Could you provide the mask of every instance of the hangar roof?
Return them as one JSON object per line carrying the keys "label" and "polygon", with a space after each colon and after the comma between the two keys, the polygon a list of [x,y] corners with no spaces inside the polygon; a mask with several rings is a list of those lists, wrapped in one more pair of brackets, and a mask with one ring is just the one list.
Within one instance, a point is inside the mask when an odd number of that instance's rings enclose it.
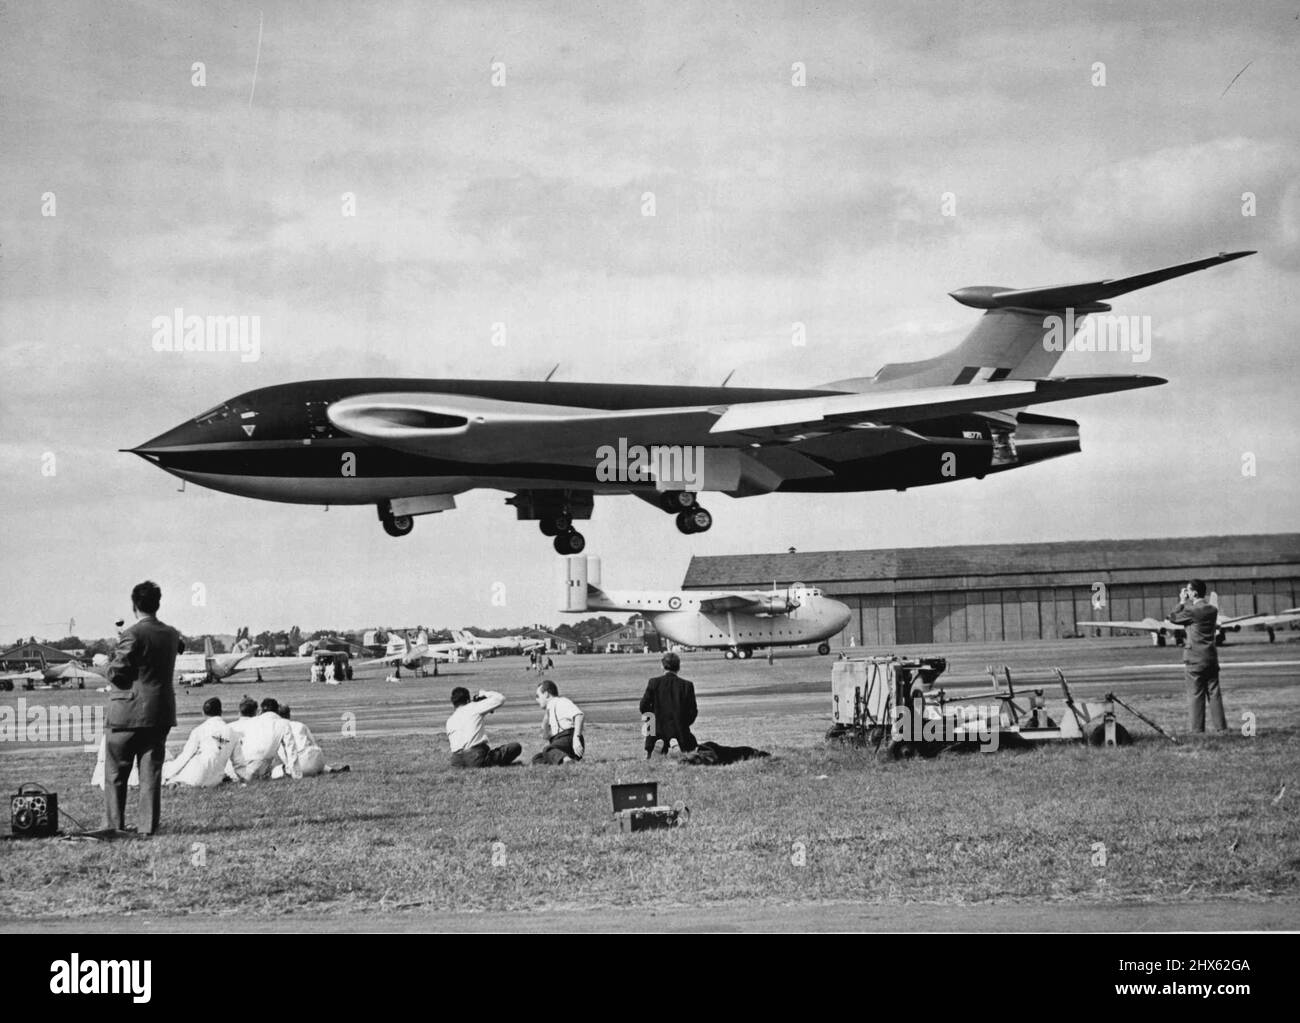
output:
{"label": "hangar roof", "polygon": [[685,588],[761,586],[799,581],[808,583],[996,576],[1059,575],[1074,573],[1157,571],[1265,565],[1300,565],[1300,533],[1277,534],[985,545],[709,556],[693,556],[683,584]]}

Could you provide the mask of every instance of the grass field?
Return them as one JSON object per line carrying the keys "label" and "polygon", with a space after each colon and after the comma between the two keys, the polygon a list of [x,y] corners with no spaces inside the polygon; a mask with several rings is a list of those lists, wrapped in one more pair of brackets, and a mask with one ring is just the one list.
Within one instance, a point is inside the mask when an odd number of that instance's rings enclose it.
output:
{"label": "grass field", "polygon": [[[451,685],[500,689],[509,703],[488,721],[492,741],[521,740],[527,757],[541,747],[530,676],[517,657],[451,667],[439,678],[387,683],[372,674],[337,688],[274,677],[182,693],[178,748],[206,696],[219,694],[231,710],[243,692],[288,701],[317,734],[331,763],[350,763],[351,772],[313,779],[164,793],[163,833],[145,840],[0,842],[0,918],[19,928],[47,920],[126,914],[218,916],[237,923],[302,914],[385,927],[405,913],[579,909],[627,916],[678,908],[707,926],[711,910],[741,905],[791,908],[806,923],[829,903],[965,906],[973,914],[1003,904],[1091,905],[1230,901],[1270,907],[1300,926],[1300,819],[1295,811],[1300,745],[1299,645],[1242,643],[1222,653],[1230,732],[1172,745],[1129,717],[1135,745],[1110,752],[1069,745],[895,763],[821,740],[829,722],[829,658],[781,658],[773,664],[689,657],[682,674],[695,679],[700,697],[699,738],[770,749],[772,759],[712,769],[643,758],[635,700],[658,662],[652,657],[559,657],[553,678],[588,711],[589,756],[580,766],[457,772],[448,766],[442,729]],[[1110,687],[1168,728],[1184,726],[1178,653],[1120,641],[1076,641],[1008,648],[936,648],[954,663],[946,682],[975,681],[988,660],[1026,667],[1063,664],[1081,696],[1093,699]],[[87,784],[94,758],[78,748],[0,744],[0,789],[37,779],[58,792],[63,809],[98,827],[103,796]],[[622,835],[610,815],[611,782],[657,780],[662,801],[690,806],[690,825],[675,831]],[[97,702],[95,693],[4,693],[0,702]],[[1253,714],[1257,735],[1240,734],[1242,712]]]}

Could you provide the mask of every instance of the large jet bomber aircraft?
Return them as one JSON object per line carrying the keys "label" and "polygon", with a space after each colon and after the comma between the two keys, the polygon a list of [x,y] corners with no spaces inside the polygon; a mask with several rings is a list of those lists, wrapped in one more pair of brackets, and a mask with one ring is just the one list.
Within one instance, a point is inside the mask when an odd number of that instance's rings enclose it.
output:
{"label": "large jet bomber aircraft", "polygon": [[1027,411],[1028,406],[1162,384],[1162,378],[1138,375],[1048,376],[1092,314],[1111,310],[1104,300],[1251,254],[1235,251],[1126,278],[1042,288],[968,287],[950,293],[961,304],[985,311],[971,332],[955,349],[925,360],[886,365],[875,374],[799,389],[403,378],[314,380],[267,387],[237,396],[130,450],[183,480],[240,496],[304,504],[373,504],[390,536],[410,534],[414,516],[452,509],[457,495],[480,487],[506,491],[519,519],[536,521],[560,554],[579,554],[586,544],[573,522],[591,518],[595,494],[632,494],[672,514],[681,533],[708,531],[713,517],[698,501],[702,490],[746,497],[776,492],[853,492],[914,487],[985,476],[1080,451],[1078,422]]}

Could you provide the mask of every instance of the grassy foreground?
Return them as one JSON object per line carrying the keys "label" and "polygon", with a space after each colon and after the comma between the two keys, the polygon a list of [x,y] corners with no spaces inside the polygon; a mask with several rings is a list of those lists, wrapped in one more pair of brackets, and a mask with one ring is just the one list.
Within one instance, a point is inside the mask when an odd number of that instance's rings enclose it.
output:
{"label": "grassy foreground", "polygon": [[[1069,747],[990,754],[947,755],[930,762],[878,763],[868,754],[844,748],[776,749],[772,760],[712,769],[593,756],[581,767],[454,772],[417,736],[383,737],[333,752],[352,764],[353,772],[310,780],[164,794],[165,832],[151,841],[2,843],[0,912],[12,918],[135,912],[263,914],[373,910],[414,906],[449,910],[690,904],[744,900],[784,902],[837,899],[873,901],[1110,900],[1201,898],[1263,899],[1300,894],[1300,827],[1291,790],[1277,800],[1282,777],[1295,778],[1300,749],[1295,728],[1247,739],[1235,736],[1174,747],[1149,737],[1119,754]],[[658,780],[663,799],[691,807],[691,822],[678,831],[623,836],[610,818],[607,785],[615,780]],[[80,761],[68,757],[67,775],[54,779],[82,808],[99,806],[86,788]],[[637,733],[632,727],[595,729],[596,750],[635,747]]]}
{"label": "grassy foreground", "polygon": [[[317,733],[331,763],[349,762],[352,772],[313,779],[164,793],[163,833],[149,841],[0,841],[0,922],[128,914],[230,916],[232,926],[296,913],[358,920],[407,911],[587,909],[626,912],[682,906],[704,924],[712,907],[765,904],[811,908],[822,902],[979,907],[991,905],[1252,902],[1300,906],[1300,693],[1292,649],[1245,646],[1230,653],[1243,667],[1226,670],[1230,732],[1171,745],[1125,715],[1137,742],[1110,752],[1063,744],[1028,750],[944,755],[933,761],[879,762],[870,752],[827,745],[829,661],[811,658],[766,665],[696,659],[689,665],[701,696],[700,737],[767,748],[773,758],[717,769],[643,760],[635,703],[654,658],[572,658],[558,666],[560,685],[589,711],[589,756],[581,766],[456,772],[447,765],[442,725],[452,684],[500,688],[509,702],[488,724],[493,741],[518,740],[535,752],[538,711],[529,699],[536,680],[513,662],[458,666],[444,678],[387,684],[378,676],[327,689],[286,676],[217,690],[230,706],[244,690],[289,700]],[[1091,700],[1111,684],[1166,727],[1182,722],[1177,661],[1161,649],[1077,643],[1019,654],[1016,662],[1069,664],[1080,695]],[[37,778],[59,793],[65,828],[99,825],[103,795],[87,784],[94,755],[74,749],[7,743],[0,750],[0,789]],[[676,831],[621,835],[610,813],[610,783],[658,780],[662,802],[691,807],[690,824]],[[211,689],[183,693],[177,748]],[[956,651],[953,676],[978,677],[989,650]],[[32,694],[33,701],[102,701],[89,692]],[[1258,720],[1258,735],[1244,737],[1239,718],[1247,712]],[[344,717],[357,721],[358,738],[342,735]]]}

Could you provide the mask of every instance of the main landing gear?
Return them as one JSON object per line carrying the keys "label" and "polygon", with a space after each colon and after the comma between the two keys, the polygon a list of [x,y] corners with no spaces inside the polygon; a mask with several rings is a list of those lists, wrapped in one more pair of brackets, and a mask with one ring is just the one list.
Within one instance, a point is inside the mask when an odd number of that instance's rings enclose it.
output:
{"label": "main landing gear", "polygon": [[696,494],[689,491],[668,491],[662,496],[660,503],[664,510],[674,514],[677,528],[681,533],[689,535],[709,531],[713,521],[711,513],[698,504]]}
{"label": "main landing gear", "polygon": [[562,555],[570,555],[582,553],[585,548],[585,537],[573,528],[571,515],[566,509],[542,516],[538,521],[539,528],[543,535],[554,538],[553,545],[556,552]]}

